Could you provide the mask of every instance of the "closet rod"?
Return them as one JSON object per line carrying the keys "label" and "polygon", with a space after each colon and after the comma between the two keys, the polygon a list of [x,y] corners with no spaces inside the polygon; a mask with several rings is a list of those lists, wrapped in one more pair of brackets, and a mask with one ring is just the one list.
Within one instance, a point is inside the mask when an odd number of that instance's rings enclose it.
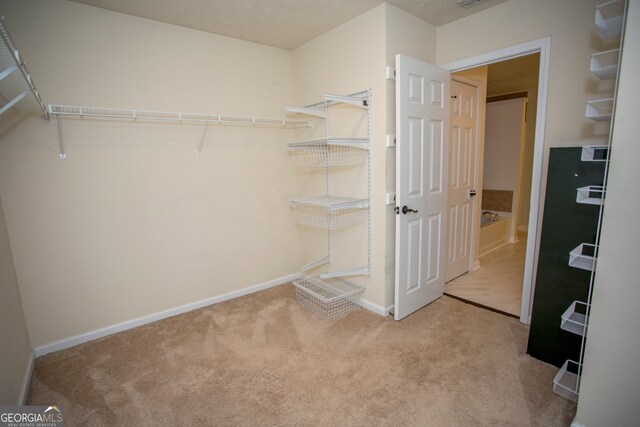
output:
{"label": "closet rod", "polygon": [[[0,48],[1,56],[5,57],[7,52],[15,64],[2,71],[2,79],[8,76],[18,69],[22,75],[28,88],[4,106],[0,115],[10,108],[31,92],[34,96],[40,108],[44,112],[46,120],[50,120],[50,115],[29,72],[27,67],[13,41],[4,22],[4,17],[0,17],[0,36],[6,49]],[[2,62],[5,62],[4,57]]]}
{"label": "closet rod", "polygon": [[228,115],[168,112],[107,108],[60,105],[49,104],[49,113],[54,116],[61,117],[98,118],[103,119],[153,121],[195,124],[210,124],[243,126],[286,127],[294,128],[303,127],[310,127],[311,123],[307,120],[275,118],[235,116]]}

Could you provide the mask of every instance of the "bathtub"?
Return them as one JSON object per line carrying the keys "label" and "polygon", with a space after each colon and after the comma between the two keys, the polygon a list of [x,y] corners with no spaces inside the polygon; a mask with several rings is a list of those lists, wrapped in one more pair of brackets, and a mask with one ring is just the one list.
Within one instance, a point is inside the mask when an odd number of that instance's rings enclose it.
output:
{"label": "bathtub", "polygon": [[479,254],[481,256],[509,242],[510,241],[511,225],[511,217],[498,212],[498,220],[496,221],[487,222],[481,225],[480,232],[480,237]]}

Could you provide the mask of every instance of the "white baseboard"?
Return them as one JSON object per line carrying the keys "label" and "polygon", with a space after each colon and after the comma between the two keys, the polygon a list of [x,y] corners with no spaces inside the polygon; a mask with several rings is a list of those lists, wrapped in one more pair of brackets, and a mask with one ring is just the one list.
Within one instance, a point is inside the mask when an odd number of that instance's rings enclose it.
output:
{"label": "white baseboard", "polygon": [[253,293],[283,284],[300,277],[300,273],[296,273],[251,286],[235,291],[187,304],[167,310],[120,323],[68,338],[52,343],[43,345],[34,349],[35,356],[39,357],[49,353],[62,350],[103,337],[177,315]]}
{"label": "white baseboard", "polygon": [[27,361],[27,365],[25,369],[23,380],[20,391],[17,404],[20,406],[25,405],[33,372],[35,364],[35,354],[32,350]]}
{"label": "white baseboard", "polygon": [[587,427],[583,424],[578,422],[574,419],[572,423],[571,422],[571,427]]}
{"label": "white baseboard", "polygon": [[357,302],[360,306],[372,312],[381,316],[388,316],[391,311],[392,311],[394,306],[392,305],[385,307],[380,306],[367,300],[361,299]]}

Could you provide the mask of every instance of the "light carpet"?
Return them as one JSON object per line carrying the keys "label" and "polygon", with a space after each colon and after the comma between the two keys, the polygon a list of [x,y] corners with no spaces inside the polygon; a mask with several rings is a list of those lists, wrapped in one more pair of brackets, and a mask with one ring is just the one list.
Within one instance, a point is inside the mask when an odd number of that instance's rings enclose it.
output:
{"label": "light carpet", "polygon": [[514,319],[444,297],[399,322],[361,310],[335,322],[324,322],[296,304],[293,285],[288,284],[184,314],[38,358],[28,398],[29,404],[56,404],[64,407],[66,426],[162,425],[375,426],[568,426],[575,413],[575,404],[552,393],[552,379],[558,369],[525,355],[528,328]]}

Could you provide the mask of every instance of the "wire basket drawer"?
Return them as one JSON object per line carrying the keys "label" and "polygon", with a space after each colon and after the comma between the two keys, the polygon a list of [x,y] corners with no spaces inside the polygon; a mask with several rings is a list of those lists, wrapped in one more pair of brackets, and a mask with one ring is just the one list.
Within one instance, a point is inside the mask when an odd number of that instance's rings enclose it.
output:
{"label": "wire basket drawer", "polygon": [[340,279],[326,279],[322,280],[308,276],[304,276],[300,278],[292,281],[296,289],[296,299],[299,304],[324,320],[329,321],[338,319],[360,308],[357,302],[364,291],[364,288]]}
{"label": "wire basket drawer", "polygon": [[357,208],[332,211],[322,207],[306,205],[293,205],[292,208],[296,223],[327,229],[335,229],[348,226],[357,223],[361,223],[366,220],[366,210]]}
{"label": "wire basket drawer", "polygon": [[365,140],[353,139],[354,143],[350,140],[342,139],[340,143],[331,143],[335,140],[322,140],[299,143],[289,144],[289,151],[292,156],[294,166],[298,168],[321,167],[336,167],[361,165],[368,159],[368,151],[365,147]]}
{"label": "wire basket drawer", "polygon": [[366,221],[369,204],[368,199],[359,199],[329,196],[315,198],[291,200],[290,203],[296,223],[327,229],[335,229]]}

